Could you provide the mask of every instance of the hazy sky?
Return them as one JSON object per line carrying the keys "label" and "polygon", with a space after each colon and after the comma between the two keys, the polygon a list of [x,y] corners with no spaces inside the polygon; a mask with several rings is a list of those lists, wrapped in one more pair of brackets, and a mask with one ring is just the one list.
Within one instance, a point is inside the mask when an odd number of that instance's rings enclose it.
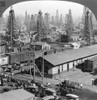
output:
{"label": "hazy sky", "polygon": [[[13,8],[15,12],[15,15],[24,15],[26,10],[29,14],[37,14],[40,9],[43,13],[43,14],[47,12],[51,14],[51,15],[55,15],[56,11],[57,8],[59,10],[59,14],[61,14],[65,16],[65,14],[67,14],[69,9],[73,10],[72,11],[72,15],[76,17],[78,17],[82,15],[83,10],[83,6],[77,3],[68,2],[64,1],[28,1],[24,2],[18,3],[14,5],[13,4]],[[9,13],[10,8],[9,8],[4,12],[3,16],[4,15],[10,14]]]}

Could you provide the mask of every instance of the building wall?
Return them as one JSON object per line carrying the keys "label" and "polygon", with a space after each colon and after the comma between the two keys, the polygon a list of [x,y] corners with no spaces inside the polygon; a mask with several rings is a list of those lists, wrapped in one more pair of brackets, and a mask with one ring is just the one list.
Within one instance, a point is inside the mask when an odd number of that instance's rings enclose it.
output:
{"label": "building wall", "polygon": [[0,54],[3,53],[5,53],[5,46],[0,46]]}
{"label": "building wall", "polygon": [[68,64],[69,66],[69,71],[70,70],[75,67],[79,64],[83,63],[85,60],[92,58],[96,56],[97,56],[97,55],[93,55],[95,56],[88,57],[81,59],[76,60],[68,63],[63,64],[59,66],[53,67],[49,70],[49,73],[53,75],[56,74],[58,74],[58,69],[60,69],[60,72],[63,72],[68,70],[67,67]]}
{"label": "building wall", "polygon": [[[80,59],[67,63],[64,62],[65,64],[60,64],[61,65],[55,66],[51,64],[45,60],[45,66],[46,66],[46,69],[45,70],[48,70],[48,74],[50,74],[50,75],[55,75],[58,74],[58,71],[60,70],[60,74],[61,72],[68,71],[75,67],[79,64],[83,63],[86,60],[91,58],[94,57],[94,56],[84,58]],[[95,56],[97,56],[96,54]],[[49,67],[47,68],[47,67]],[[68,67],[70,67],[68,68]],[[40,65],[40,64],[39,64]],[[68,69],[69,69],[69,70]]]}
{"label": "building wall", "polygon": [[76,63],[78,62],[74,61],[74,67],[78,64]]}
{"label": "building wall", "polygon": [[69,69],[72,69],[73,67],[73,62],[70,62],[69,65]]}
{"label": "building wall", "polygon": [[43,46],[42,44],[42,49],[49,50],[50,50],[50,44],[49,46],[46,42]]}
{"label": "building wall", "polygon": [[63,71],[67,71],[67,64],[63,64]]}
{"label": "building wall", "polygon": [[5,57],[0,57],[0,64],[1,66],[4,65],[8,64],[9,60],[8,61],[9,57],[7,56],[3,56]]}
{"label": "building wall", "polygon": [[63,70],[63,65],[60,65],[60,72],[64,71]]}
{"label": "building wall", "polygon": [[57,66],[52,68],[47,72],[50,74],[57,74],[58,72],[58,70],[59,66]]}
{"label": "building wall", "polygon": [[48,69],[48,74],[53,74],[53,70],[52,67],[49,71]]}
{"label": "building wall", "polygon": [[[67,71],[67,64],[68,63],[64,64],[51,68],[48,72],[50,74],[55,75],[53,74],[58,74],[58,70],[60,69],[60,73],[66,71]],[[69,65],[69,70],[73,68],[73,62],[70,62]]]}
{"label": "building wall", "polygon": [[93,69],[97,69],[97,61],[94,61],[93,64]]}

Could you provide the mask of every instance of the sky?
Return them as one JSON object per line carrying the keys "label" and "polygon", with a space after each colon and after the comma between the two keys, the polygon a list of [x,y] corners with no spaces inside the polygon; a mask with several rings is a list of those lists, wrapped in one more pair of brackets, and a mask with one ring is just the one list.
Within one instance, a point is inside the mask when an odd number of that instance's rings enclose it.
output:
{"label": "sky", "polygon": [[[43,13],[43,14],[46,13],[50,13],[50,15],[55,15],[56,13],[57,8],[59,12],[60,15],[61,13],[64,17],[66,13],[67,14],[69,9],[73,10],[72,11],[73,18],[74,17],[78,17],[82,15],[83,11],[83,5],[81,5],[77,3],[70,2],[64,1],[28,1],[19,3],[13,5],[13,10],[15,11],[15,15],[23,15],[24,16],[25,15],[25,11],[29,12],[27,13],[31,15],[32,14],[37,14],[40,9]],[[10,10],[10,8],[9,8],[2,14],[4,15],[8,15]]]}

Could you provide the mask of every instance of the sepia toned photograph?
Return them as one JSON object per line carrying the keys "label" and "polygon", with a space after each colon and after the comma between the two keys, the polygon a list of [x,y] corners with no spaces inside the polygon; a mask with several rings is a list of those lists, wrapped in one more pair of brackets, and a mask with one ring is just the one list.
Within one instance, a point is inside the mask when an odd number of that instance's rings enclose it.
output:
{"label": "sepia toned photograph", "polygon": [[97,100],[97,18],[97,1],[95,0],[37,0],[0,0],[0,100]]}

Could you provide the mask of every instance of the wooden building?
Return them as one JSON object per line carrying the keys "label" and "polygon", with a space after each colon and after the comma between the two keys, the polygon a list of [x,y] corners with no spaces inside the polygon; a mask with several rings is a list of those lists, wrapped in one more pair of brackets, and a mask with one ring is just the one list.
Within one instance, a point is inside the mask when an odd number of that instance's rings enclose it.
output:
{"label": "wooden building", "polygon": [[43,63],[44,65],[44,70],[45,74],[51,75],[52,76],[58,74],[62,72],[68,71],[72,69],[78,65],[78,64],[82,63],[86,60],[94,57],[97,56],[97,45],[94,45],[85,47],[79,49],[67,50],[63,52],[60,52],[47,55],[40,57],[35,60],[35,62],[41,72],[43,69]]}
{"label": "wooden building", "polygon": [[18,90],[13,90],[0,94],[0,100],[35,100],[34,97],[35,99],[35,95],[31,93],[26,91],[27,90],[21,89],[16,89]]}
{"label": "wooden building", "polygon": [[7,52],[6,51],[6,47],[3,45],[1,46],[0,44],[0,54]]}
{"label": "wooden building", "polygon": [[34,46],[35,46],[35,50],[44,50],[42,49],[50,50],[50,45],[45,42],[35,42],[31,43],[32,48]]}

